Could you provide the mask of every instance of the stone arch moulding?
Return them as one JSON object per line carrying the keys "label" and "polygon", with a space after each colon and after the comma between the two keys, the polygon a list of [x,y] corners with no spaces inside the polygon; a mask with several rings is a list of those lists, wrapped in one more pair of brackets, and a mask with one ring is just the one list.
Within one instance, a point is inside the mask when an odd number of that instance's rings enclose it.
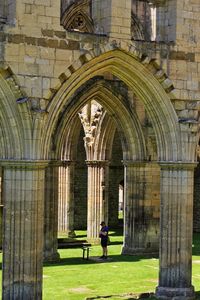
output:
{"label": "stone arch moulding", "polygon": [[[173,88],[172,83],[154,59],[150,59],[146,56],[144,56],[133,46],[129,46],[124,50],[115,47],[117,45],[109,44],[101,48],[101,54],[97,54],[93,51],[81,55],[79,59],[69,66],[67,70],[60,75],[60,85],[56,88],[48,107],[47,110],[49,112],[48,119],[45,125],[46,127],[43,147],[43,151],[48,151],[48,145],[50,145],[50,139],[54,125],[51,121],[56,122],[59,114],[77,90],[90,79],[96,76],[99,76],[106,72],[110,72],[126,83],[129,87],[143,103],[148,113],[155,131],[158,148],[158,161],[181,161],[183,157],[181,139],[181,133],[177,115],[171,102],[169,94]],[[187,157],[188,161],[193,161],[193,157]]]}
{"label": "stone arch moulding", "polygon": [[[0,134],[1,138],[1,146],[0,157],[3,159],[30,159],[32,155],[32,151],[33,146],[30,141],[32,141],[31,136],[31,118],[29,110],[27,103],[19,104],[16,100],[22,99],[23,95],[19,87],[14,80],[13,75],[10,69],[0,69],[0,118],[1,130]],[[26,115],[26,118],[23,117]]]}
{"label": "stone arch moulding", "polygon": [[[136,115],[127,110],[114,92],[110,87],[108,83],[107,85],[103,79],[99,79],[99,83],[96,78],[89,80],[88,84],[80,89],[72,98],[69,104],[59,117],[58,127],[56,124],[54,135],[52,138],[57,146],[57,151],[56,156],[60,157],[60,149],[62,149],[62,146],[66,139],[66,133],[72,125],[74,121],[73,121],[78,112],[84,104],[93,99],[94,99],[103,106],[111,117],[115,120],[115,124],[118,124],[118,130],[121,137],[122,144],[124,155],[124,160],[145,160],[146,156],[146,151],[144,138],[141,126],[138,120]],[[96,141],[96,149],[94,149],[95,153],[105,153],[104,145],[110,141],[106,141],[106,137],[104,137],[104,143],[101,144],[100,142]],[[101,157],[95,157],[99,159]]]}
{"label": "stone arch moulding", "polygon": [[131,21],[131,33],[132,39],[137,40],[144,40],[144,29],[137,16],[132,12]]}
{"label": "stone arch moulding", "polygon": [[[63,161],[65,161],[69,160],[73,161],[76,159],[77,151],[77,147],[80,131],[82,126],[79,117],[78,119],[78,115],[75,115],[73,121],[69,123],[69,128],[63,133],[61,133],[60,138],[61,136],[62,143],[59,143],[59,154],[56,155],[56,158],[57,157]],[[57,141],[54,141],[54,146],[56,153],[57,151],[56,150],[58,147]]]}

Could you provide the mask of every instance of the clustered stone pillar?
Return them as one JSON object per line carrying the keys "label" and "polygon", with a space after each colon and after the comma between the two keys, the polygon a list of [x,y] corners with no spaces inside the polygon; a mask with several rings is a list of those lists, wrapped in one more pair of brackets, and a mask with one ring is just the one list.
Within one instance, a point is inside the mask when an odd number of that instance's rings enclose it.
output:
{"label": "clustered stone pillar", "polygon": [[48,262],[59,261],[59,253],[57,252],[58,244],[57,238],[58,230],[58,172],[59,162],[50,162],[46,169],[45,184],[45,202],[44,217],[45,215],[44,222],[44,261]]}
{"label": "clustered stone pillar", "polygon": [[36,300],[42,299],[42,276],[43,254],[43,231],[44,209],[44,188],[45,170],[46,162],[38,161],[2,161],[3,171],[3,186],[4,208],[4,232],[3,255],[3,300],[17,299]]}
{"label": "clustered stone pillar", "polygon": [[[125,209],[124,216],[124,241],[122,253],[132,255],[158,254],[159,244],[159,195],[154,199],[156,192],[161,187],[156,187],[153,181],[153,176],[157,176],[157,182],[159,179],[159,168],[152,164],[151,163],[135,161],[124,161],[125,169],[125,174],[124,205]],[[155,188],[154,194],[150,191]]]}
{"label": "clustered stone pillar", "polygon": [[60,167],[59,168],[59,194],[58,209],[59,213],[58,226],[58,232],[67,234],[66,235],[66,237],[75,237],[74,226],[74,172],[75,162],[73,161],[64,161]]}
{"label": "clustered stone pillar", "polygon": [[191,284],[192,241],[193,223],[193,195],[194,173],[194,168],[197,164],[183,163],[163,163],[161,166],[161,209],[160,232],[160,262],[159,285],[156,292],[157,297],[163,299],[194,299],[194,290]]}
{"label": "clustered stone pillar", "polygon": [[88,169],[88,201],[87,234],[87,240],[92,243],[99,243],[99,235],[100,225],[101,221],[105,221],[107,224],[108,218],[108,196],[107,198],[108,192],[108,161],[87,161]]}

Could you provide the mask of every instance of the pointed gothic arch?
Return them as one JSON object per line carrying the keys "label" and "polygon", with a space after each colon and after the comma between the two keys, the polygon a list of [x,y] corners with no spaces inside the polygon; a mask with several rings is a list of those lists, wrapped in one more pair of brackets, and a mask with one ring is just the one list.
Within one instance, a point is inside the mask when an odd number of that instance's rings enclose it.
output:
{"label": "pointed gothic arch", "polygon": [[[134,92],[137,96],[144,104],[154,128],[158,147],[158,156],[160,161],[172,161],[181,160],[183,155],[181,144],[181,134],[177,116],[169,97],[168,93],[171,89],[171,83],[157,65],[145,58],[141,55],[137,53],[128,53],[119,49],[111,51],[106,51],[97,57],[88,54],[79,58],[81,59],[73,65],[69,67],[66,73],[61,74],[61,86],[51,101],[47,109],[49,113],[48,119],[46,123],[46,129],[48,133],[44,138],[43,148],[44,154],[48,149],[48,145],[50,142],[52,128],[64,106],[68,104],[70,100],[80,87],[90,79],[105,72],[110,72],[126,83]],[[149,65],[155,67],[149,70]],[[188,160],[192,159],[188,156]]]}
{"label": "pointed gothic arch", "polygon": [[[19,88],[15,82],[13,77],[11,71],[7,69],[0,69],[0,106],[1,104],[0,111],[1,137],[1,159],[24,159],[30,157],[32,151],[31,136],[31,116],[27,102],[22,105],[16,101],[23,97],[22,93]],[[26,116],[26,118],[23,117]]]}
{"label": "pointed gothic arch", "polygon": [[[142,130],[135,114],[127,110],[120,100],[105,82],[100,80],[99,84],[95,79],[95,86],[92,81],[77,93],[74,98],[72,97],[72,102],[64,109],[62,113],[62,118],[60,114],[58,128],[54,131],[54,135],[53,139],[58,148],[63,144],[63,136],[65,140],[65,134],[61,133],[70,128],[70,124],[73,124],[74,115],[76,115],[82,106],[90,100],[94,99],[103,106],[112,116],[118,126],[118,130],[121,137],[123,147],[124,151],[124,159],[145,160],[146,158],[146,151],[144,139]],[[58,153],[61,151],[59,149]]]}

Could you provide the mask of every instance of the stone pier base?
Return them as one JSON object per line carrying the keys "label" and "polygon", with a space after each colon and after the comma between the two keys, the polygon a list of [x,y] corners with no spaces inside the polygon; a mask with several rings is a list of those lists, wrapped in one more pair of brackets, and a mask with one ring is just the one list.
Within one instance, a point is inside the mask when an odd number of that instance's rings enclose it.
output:
{"label": "stone pier base", "polygon": [[59,262],[60,260],[60,256],[58,252],[48,255],[47,253],[46,256],[43,257],[43,262],[47,262],[45,263],[50,262],[48,263],[55,262]]}
{"label": "stone pier base", "polygon": [[147,256],[151,256],[158,257],[159,255],[159,251],[157,249],[145,248],[133,248],[123,247],[122,250],[122,254],[125,255],[134,255]]}
{"label": "stone pier base", "polygon": [[157,287],[156,292],[156,296],[158,299],[169,300],[191,300],[195,299],[195,294],[193,286],[189,287],[191,288],[179,288],[161,287]]}

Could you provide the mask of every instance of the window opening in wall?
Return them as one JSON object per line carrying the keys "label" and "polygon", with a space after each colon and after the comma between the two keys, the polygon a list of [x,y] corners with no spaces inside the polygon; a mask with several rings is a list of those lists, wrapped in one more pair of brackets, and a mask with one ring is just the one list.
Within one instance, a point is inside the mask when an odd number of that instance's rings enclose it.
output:
{"label": "window opening in wall", "polygon": [[151,6],[150,8],[151,14],[151,41],[155,41],[156,39],[156,7]]}

